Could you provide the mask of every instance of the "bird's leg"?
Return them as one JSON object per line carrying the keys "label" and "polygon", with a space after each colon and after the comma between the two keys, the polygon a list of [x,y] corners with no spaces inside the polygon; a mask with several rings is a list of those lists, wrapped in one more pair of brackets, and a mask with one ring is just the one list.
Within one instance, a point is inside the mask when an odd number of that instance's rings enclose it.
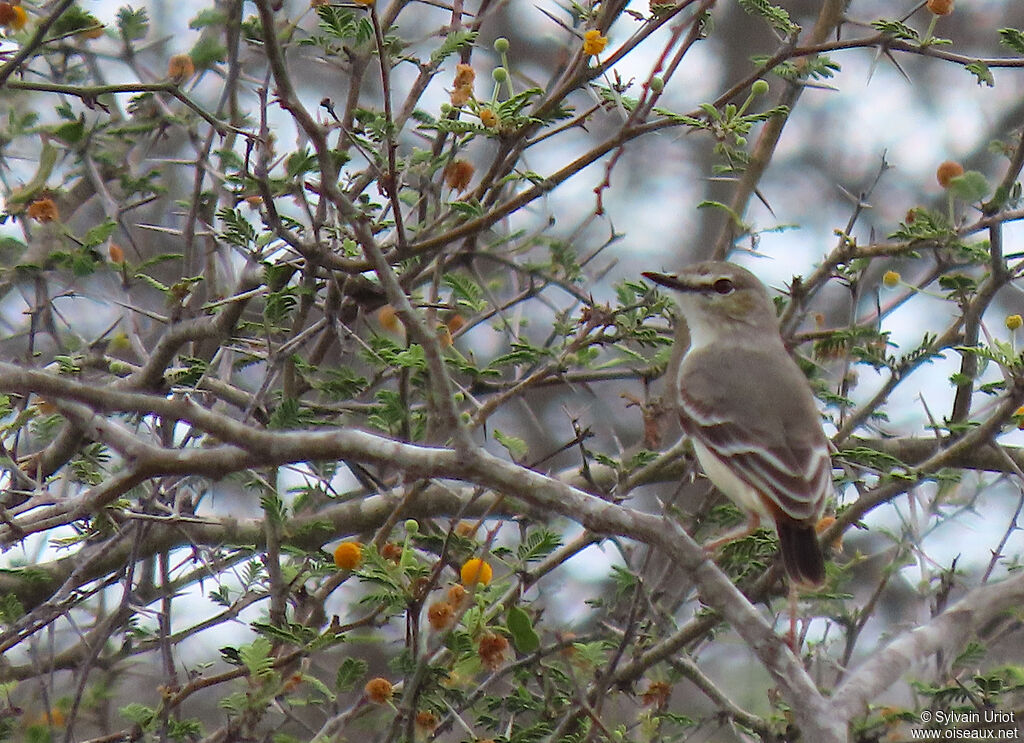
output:
{"label": "bird's leg", "polygon": [[790,621],[790,625],[787,637],[787,642],[791,650],[794,654],[798,654],[797,623],[798,601],[796,585],[790,582],[788,597]]}
{"label": "bird's leg", "polygon": [[707,543],[703,547],[705,553],[710,554],[716,551],[728,543],[747,537],[756,532],[761,525],[761,520],[759,515],[755,513],[748,513],[748,520],[746,525],[737,528],[730,531],[718,538]]}

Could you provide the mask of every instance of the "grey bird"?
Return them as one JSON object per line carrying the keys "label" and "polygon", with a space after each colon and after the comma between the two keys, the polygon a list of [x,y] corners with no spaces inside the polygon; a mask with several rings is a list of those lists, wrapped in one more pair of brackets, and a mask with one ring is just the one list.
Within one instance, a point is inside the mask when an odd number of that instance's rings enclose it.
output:
{"label": "grey bird", "polygon": [[[775,526],[785,569],[793,583],[818,587],[825,579],[824,557],[815,531],[832,487],[830,449],[808,381],[783,344],[774,307],[763,284],[748,270],[727,262],[714,261],[695,264],[674,275],[644,272],[643,277],[671,290],[689,330],[690,344],[683,354],[674,383],[675,398],[683,430],[691,438],[698,461],[711,482],[749,516],[748,534],[764,519]],[[732,533],[713,543],[717,545],[737,537]]]}

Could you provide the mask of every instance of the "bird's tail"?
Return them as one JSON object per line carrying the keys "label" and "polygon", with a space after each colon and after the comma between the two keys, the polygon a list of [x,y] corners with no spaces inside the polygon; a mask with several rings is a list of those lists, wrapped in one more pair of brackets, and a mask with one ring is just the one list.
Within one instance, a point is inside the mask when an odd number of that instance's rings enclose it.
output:
{"label": "bird's tail", "polygon": [[779,519],[776,524],[784,567],[791,580],[802,585],[819,586],[824,582],[825,576],[824,558],[814,526]]}

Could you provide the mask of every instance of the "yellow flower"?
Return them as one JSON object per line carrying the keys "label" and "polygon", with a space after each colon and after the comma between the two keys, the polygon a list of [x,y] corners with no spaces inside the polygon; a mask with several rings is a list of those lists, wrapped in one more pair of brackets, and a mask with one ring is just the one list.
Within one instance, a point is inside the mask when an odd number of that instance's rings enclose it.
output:
{"label": "yellow flower", "polygon": [[883,275],[882,282],[887,288],[893,288],[899,285],[901,278],[901,276],[898,271],[890,270]]}
{"label": "yellow flower", "polygon": [[1005,324],[1008,329],[1012,331],[1021,328],[1024,323],[1024,318],[1019,314],[1011,314],[1005,320]]}
{"label": "yellow flower", "polygon": [[491,582],[493,575],[493,569],[488,563],[478,558],[471,558],[464,563],[460,572],[460,576],[462,584],[467,586],[479,583],[483,585],[487,585]]}
{"label": "yellow flower", "polygon": [[595,29],[587,30],[583,35],[583,49],[585,54],[590,55],[597,55],[604,51],[608,42],[608,38],[602,35],[600,31]]}
{"label": "yellow flower", "polygon": [[347,541],[339,544],[334,551],[334,560],[335,564],[339,569],[346,570],[352,570],[358,567],[362,562],[362,555],[363,547],[359,542],[351,541]]}

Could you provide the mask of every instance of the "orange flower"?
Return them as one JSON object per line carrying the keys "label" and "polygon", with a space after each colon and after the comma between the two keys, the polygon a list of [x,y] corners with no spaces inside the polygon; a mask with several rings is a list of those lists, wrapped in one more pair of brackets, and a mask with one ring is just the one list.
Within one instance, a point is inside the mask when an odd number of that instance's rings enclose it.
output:
{"label": "orange flower", "polygon": [[493,569],[488,563],[478,558],[471,558],[465,562],[461,568],[460,575],[462,585],[469,586],[479,583],[483,585],[487,585],[491,582],[493,575]]}
{"label": "orange flower", "polygon": [[55,221],[59,218],[59,211],[54,201],[49,196],[32,201],[27,208],[27,213],[29,217],[41,223],[47,223]]}
{"label": "orange flower", "polygon": [[583,35],[583,49],[585,54],[593,56],[599,54],[604,51],[608,42],[608,38],[602,35],[600,31],[596,29],[587,30]]}
{"label": "orange flower", "polygon": [[447,599],[449,604],[457,608],[461,608],[468,598],[468,592],[461,584],[452,584],[447,591]]}
{"label": "orange flower", "polygon": [[936,177],[938,182],[942,188],[948,188],[952,179],[961,175],[964,173],[964,168],[959,163],[952,161],[945,161],[938,166],[936,173]]}
{"label": "orange flower", "polygon": [[456,73],[454,81],[454,88],[450,95],[451,104],[457,107],[466,104],[473,96],[473,86],[475,79],[475,72],[471,66],[467,64],[459,63],[456,67]]}
{"label": "orange flower", "polygon": [[481,661],[486,668],[494,670],[502,665],[509,647],[508,641],[504,636],[494,633],[487,633],[482,636],[478,642],[477,652]]}
{"label": "orange flower", "polygon": [[437,726],[439,722],[437,715],[432,712],[427,710],[417,712],[415,720],[415,725],[418,731],[425,734],[433,731]]}
{"label": "orange flower", "polygon": [[387,542],[381,547],[380,552],[382,558],[398,563],[400,561],[403,551],[403,549],[401,545],[394,542]]}
{"label": "orange flower", "polygon": [[456,159],[449,163],[444,169],[443,174],[445,182],[450,188],[457,192],[461,192],[465,190],[469,184],[475,171],[474,166],[468,161],[461,159]]}
{"label": "orange flower", "polygon": [[169,59],[167,76],[171,81],[180,84],[191,78],[195,73],[195,69],[194,62],[188,54],[178,54],[173,56]]}
{"label": "orange flower", "polygon": [[475,72],[471,65],[462,63],[456,64],[456,74],[454,80],[454,85],[456,88],[472,86],[475,80]]}
{"label": "orange flower", "polygon": [[655,706],[661,708],[665,706],[669,700],[671,692],[671,685],[664,681],[651,681],[647,689],[642,695],[642,702],[644,706]]}
{"label": "orange flower", "polygon": [[390,701],[393,696],[393,685],[386,679],[379,677],[369,680],[364,687],[364,693],[369,701],[376,704],[383,704]]}
{"label": "orange flower", "polygon": [[362,557],[363,547],[360,542],[351,541],[347,541],[339,544],[334,551],[334,560],[335,564],[339,569],[346,570],[353,570],[359,566],[362,562]]}
{"label": "orange flower", "polygon": [[445,601],[440,601],[432,604],[428,609],[427,616],[430,626],[436,631],[443,631],[449,629],[454,622],[455,611],[452,605]]}
{"label": "orange flower", "polygon": [[22,30],[27,24],[27,12],[19,5],[6,2],[0,2],[0,26],[16,30]]}
{"label": "orange flower", "polygon": [[[476,521],[470,520],[465,520],[458,522],[455,527],[455,534],[464,538],[471,539],[475,536],[478,525]],[[452,323],[449,321],[449,329],[452,329]]]}
{"label": "orange flower", "polygon": [[936,15],[942,16],[952,14],[954,7],[954,0],[927,0],[927,9]]}
{"label": "orange flower", "polygon": [[498,117],[491,108],[484,108],[479,113],[480,120],[483,125],[489,128],[495,127],[498,123]]}

